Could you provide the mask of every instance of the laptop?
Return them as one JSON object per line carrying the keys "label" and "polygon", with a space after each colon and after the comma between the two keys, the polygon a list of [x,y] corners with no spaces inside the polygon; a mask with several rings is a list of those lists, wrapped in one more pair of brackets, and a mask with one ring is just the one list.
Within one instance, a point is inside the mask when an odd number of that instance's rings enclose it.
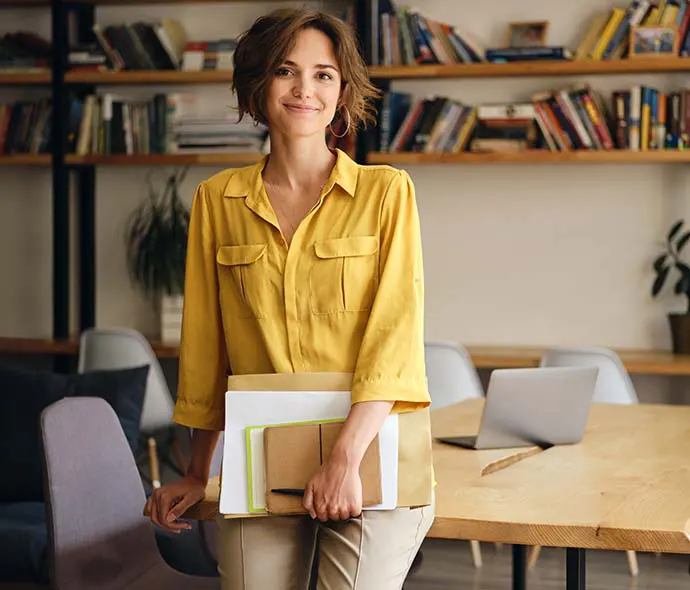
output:
{"label": "laptop", "polygon": [[496,369],[491,374],[479,430],[476,435],[438,437],[437,441],[472,449],[490,449],[535,446],[546,448],[556,445],[575,444],[582,440],[588,418],[598,372],[598,367],[541,367],[539,368]]}

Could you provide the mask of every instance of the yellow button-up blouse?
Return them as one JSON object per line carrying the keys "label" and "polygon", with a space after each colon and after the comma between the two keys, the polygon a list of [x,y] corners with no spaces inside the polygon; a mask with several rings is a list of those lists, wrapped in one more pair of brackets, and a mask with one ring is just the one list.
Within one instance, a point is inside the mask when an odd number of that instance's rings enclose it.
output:
{"label": "yellow button-up blouse", "polygon": [[423,273],[420,231],[413,184],[406,172],[386,166],[361,166],[338,149],[337,160],[318,202],[301,222],[288,248],[264,187],[261,175],[267,158],[253,166],[220,172],[198,186],[192,204],[187,254],[178,395],[173,420],[192,428],[222,430],[224,426],[224,396],[227,374],[290,372],[349,372],[353,374],[352,403],[375,400],[395,401],[394,411],[402,412],[425,408],[430,402],[425,376],[423,329]]}

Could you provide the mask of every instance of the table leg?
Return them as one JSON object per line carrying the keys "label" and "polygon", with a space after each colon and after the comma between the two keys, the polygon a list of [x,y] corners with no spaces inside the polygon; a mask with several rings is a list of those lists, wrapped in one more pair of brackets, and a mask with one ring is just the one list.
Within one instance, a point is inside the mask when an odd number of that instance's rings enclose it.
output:
{"label": "table leg", "polygon": [[526,590],[527,586],[526,584],[527,562],[527,548],[523,545],[517,545],[513,544],[513,584],[512,586],[513,590]]}
{"label": "table leg", "polygon": [[567,548],[566,553],[566,590],[585,590],[586,586],[586,578],[585,549],[577,548]]}

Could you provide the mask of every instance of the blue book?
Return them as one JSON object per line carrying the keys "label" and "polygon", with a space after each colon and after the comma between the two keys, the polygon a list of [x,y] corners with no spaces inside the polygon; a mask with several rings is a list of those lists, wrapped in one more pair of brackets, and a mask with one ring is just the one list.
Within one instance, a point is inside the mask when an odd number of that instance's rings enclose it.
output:
{"label": "blue book", "polygon": [[487,61],[495,63],[522,61],[555,60],[570,60],[573,56],[572,52],[568,47],[557,47],[516,48],[507,48],[489,49],[485,52]]}

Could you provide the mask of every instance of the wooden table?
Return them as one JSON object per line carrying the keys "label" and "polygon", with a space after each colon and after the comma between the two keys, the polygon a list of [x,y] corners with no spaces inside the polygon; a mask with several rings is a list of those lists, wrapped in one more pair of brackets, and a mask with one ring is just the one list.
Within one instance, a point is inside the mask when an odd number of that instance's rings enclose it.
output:
{"label": "wooden table", "polygon": [[[524,547],[529,545],[567,547],[567,589],[585,588],[584,564],[585,549],[604,549],[680,553],[690,553],[690,407],[663,405],[615,405],[593,404],[584,440],[578,445],[553,447],[483,476],[487,465],[506,456],[507,451],[467,451],[435,442],[434,463],[438,483],[436,518],[429,537],[511,543],[517,547],[517,558],[514,562],[514,588],[524,587]],[[470,400],[433,413],[433,434],[437,436],[476,432],[484,400]]]}
{"label": "wooden table", "polygon": [[[615,405],[593,404],[584,440],[578,445],[552,447],[548,450],[526,449],[475,451],[434,443],[434,465],[438,484],[435,522],[429,533],[429,537],[509,543],[514,545],[514,588],[525,588],[524,551],[525,546],[567,547],[567,590],[585,588],[585,549],[631,550],[690,554],[690,407],[663,405]],[[432,412],[433,436],[477,433],[484,400],[470,400]],[[210,518],[217,514],[218,482],[211,481],[207,490],[207,498],[187,514],[191,517]],[[525,452],[530,455],[510,464],[510,458]]]}

